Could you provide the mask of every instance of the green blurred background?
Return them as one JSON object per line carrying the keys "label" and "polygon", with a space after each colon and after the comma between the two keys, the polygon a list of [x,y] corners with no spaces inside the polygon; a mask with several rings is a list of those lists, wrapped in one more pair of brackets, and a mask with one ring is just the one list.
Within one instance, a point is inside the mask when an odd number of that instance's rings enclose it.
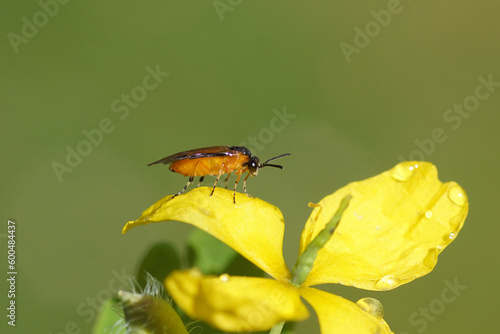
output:
{"label": "green blurred background", "polygon": [[[438,264],[431,274],[389,292],[370,292],[339,286],[321,287],[354,301],[367,295],[379,299],[384,305],[388,322],[395,333],[479,333],[498,328],[499,225],[497,218],[500,160],[498,156],[500,87],[480,88],[479,76],[500,83],[499,1],[357,1],[353,3],[289,1],[256,2],[248,1],[73,1],[63,4],[44,0],[11,2],[0,11],[1,45],[0,101],[1,105],[1,157],[2,270],[6,273],[6,222],[9,217],[17,222],[17,328],[11,329],[4,314],[1,327],[20,333],[89,333],[94,317],[93,308],[120,285],[115,277],[134,273],[141,258],[153,242],[170,241],[181,247],[192,228],[180,223],[154,225],[121,235],[122,226],[160,198],[178,191],[187,180],[163,167],[145,167],[148,163],[178,151],[212,145],[236,145],[246,142],[262,160],[289,151],[292,157],[281,160],[285,170],[267,169],[249,183],[249,192],[281,208],[286,222],[284,253],[288,265],[294,265],[301,229],[309,214],[308,201],[317,201],[349,182],[364,179],[392,167],[402,159],[425,159],[438,165],[441,181],[455,180],[465,188],[470,198],[470,213],[461,234],[440,257]],[[441,292],[454,280],[464,287],[452,303],[442,303]],[[53,167],[67,165],[68,150],[78,150],[87,154],[58,176]],[[315,315],[297,326],[298,333],[320,332]],[[148,68],[170,74],[155,81],[147,78]],[[447,110],[461,103],[470,103],[462,114]],[[2,309],[7,306],[6,281],[2,279]],[[95,145],[85,146],[86,133],[93,133]],[[94,130],[101,126],[108,132],[99,137]],[[483,100],[473,98],[478,88]],[[421,314],[431,307],[430,317]],[[351,49],[347,56],[340,46]]]}

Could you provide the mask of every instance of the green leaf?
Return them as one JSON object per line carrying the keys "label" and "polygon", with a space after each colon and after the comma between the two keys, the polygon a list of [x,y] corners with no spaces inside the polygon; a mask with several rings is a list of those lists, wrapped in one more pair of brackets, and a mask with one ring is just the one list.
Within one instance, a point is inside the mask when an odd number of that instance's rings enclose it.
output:
{"label": "green leaf", "polygon": [[266,273],[251,262],[239,254],[237,254],[234,260],[230,264],[230,265],[225,268],[224,273],[228,273],[232,276],[239,276],[262,277],[266,277]]}
{"label": "green leaf", "polygon": [[116,299],[109,299],[102,305],[92,330],[92,334],[106,334],[110,333],[117,334],[125,334],[126,332],[124,324],[123,316],[119,315],[117,306],[116,305],[120,302]]}
{"label": "green leaf", "polygon": [[217,239],[199,229],[194,229],[190,235],[188,242],[188,245],[194,256],[193,261],[193,266],[197,267],[205,274],[222,274],[235,258],[237,253],[231,248]]}
{"label": "green leaf", "polygon": [[296,322],[286,322],[282,332],[282,334],[291,334],[295,333],[295,328]]}
{"label": "green leaf", "polygon": [[173,270],[180,269],[180,258],[179,254],[172,244],[167,242],[161,242],[152,246],[143,259],[137,273],[137,281],[140,289],[144,289],[146,285],[146,278],[145,271],[150,274],[160,282],[164,282],[167,275]]}

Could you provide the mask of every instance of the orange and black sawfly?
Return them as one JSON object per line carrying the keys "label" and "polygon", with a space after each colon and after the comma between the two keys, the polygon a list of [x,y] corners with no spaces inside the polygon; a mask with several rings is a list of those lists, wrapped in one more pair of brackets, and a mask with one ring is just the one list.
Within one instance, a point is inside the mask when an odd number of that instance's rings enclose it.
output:
{"label": "orange and black sawfly", "polygon": [[214,186],[210,195],[213,194],[221,175],[228,174],[225,180],[225,187],[227,190],[227,184],[230,176],[233,172],[238,176],[235,182],[233,198],[235,204],[235,195],[238,182],[243,173],[248,172],[248,174],[245,178],[243,187],[245,194],[251,197],[247,192],[246,187],[246,181],[250,175],[253,177],[257,175],[260,168],[268,166],[283,169],[283,165],[269,164],[269,162],[282,157],[289,156],[289,153],[279,155],[261,163],[258,157],[252,155],[248,148],[241,146],[213,146],[180,152],[169,156],[147,165],[161,164],[168,165],[170,170],[185,176],[189,176],[189,180],[185,187],[172,197],[182,194],[193,181],[195,177],[200,177],[198,185],[199,187],[202,183],[206,175],[215,175],[216,177]]}

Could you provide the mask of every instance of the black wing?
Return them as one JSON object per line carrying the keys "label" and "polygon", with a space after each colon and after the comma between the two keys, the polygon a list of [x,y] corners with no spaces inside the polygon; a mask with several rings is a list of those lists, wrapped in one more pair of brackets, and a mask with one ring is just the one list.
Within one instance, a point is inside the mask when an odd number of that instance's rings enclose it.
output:
{"label": "black wing", "polygon": [[211,157],[232,156],[241,153],[251,156],[250,151],[244,147],[232,146],[210,146],[212,147],[207,147],[180,152],[166,157],[151,163],[147,165],[149,166],[161,163],[166,164],[170,164],[177,161],[187,159],[194,159]]}

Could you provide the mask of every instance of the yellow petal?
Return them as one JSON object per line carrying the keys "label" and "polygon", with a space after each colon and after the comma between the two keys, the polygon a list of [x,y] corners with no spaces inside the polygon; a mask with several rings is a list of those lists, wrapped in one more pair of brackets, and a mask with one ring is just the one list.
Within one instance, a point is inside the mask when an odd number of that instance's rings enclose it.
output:
{"label": "yellow petal", "polygon": [[282,321],[290,321],[303,320],[309,316],[307,309],[302,302],[297,288],[286,282],[263,278],[230,276],[226,274],[219,276],[202,276],[199,271],[192,269],[181,271],[174,271],[166,280],[165,284],[169,293],[174,300],[191,318],[202,320],[223,331],[236,332],[249,332],[269,330],[273,325]]}
{"label": "yellow petal", "polygon": [[363,310],[354,303],[341,297],[317,289],[306,287],[301,287],[300,292],[303,298],[309,302],[316,312],[320,323],[321,333],[325,334],[336,333],[365,334],[376,334],[392,333],[386,322],[381,318],[375,316]]}
{"label": "yellow petal", "polygon": [[228,245],[273,277],[280,280],[288,279],[290,275],[283,258],[282,246],[284,231],[284,222],[282,214],[278,208],[266,202],[256,198],[250,198],[244,194],[236,193],[236,204],[233,203],[233,192],[218,187],[210,197],[211,188],[205,187],[199,187],[185,194],[174,197],[168,196],[160,200],[144,212],[138,220],[129,222],[124,227],[122,232],[124,233],[136,226],[165,221],[181,221],[195,226],[210,234]]}
{"label": "yellow petal", "polygon": [[466,192],[455,182],[442,183],[438,180],[436,167],[429,162],[404,162],[381,174],[363,181],[352,183],[323,199],[314,209],[306,225],[301,238],[300,253],[319,232],[332,217],[343,197],[350,193],[353,197],[333,236],[319,252],[313,268],[304,284],[339,283],[370,290],[389,290],[426,274],[434,268],[439,253],[454,239],[461,228],[468,212],[468,202]]}

